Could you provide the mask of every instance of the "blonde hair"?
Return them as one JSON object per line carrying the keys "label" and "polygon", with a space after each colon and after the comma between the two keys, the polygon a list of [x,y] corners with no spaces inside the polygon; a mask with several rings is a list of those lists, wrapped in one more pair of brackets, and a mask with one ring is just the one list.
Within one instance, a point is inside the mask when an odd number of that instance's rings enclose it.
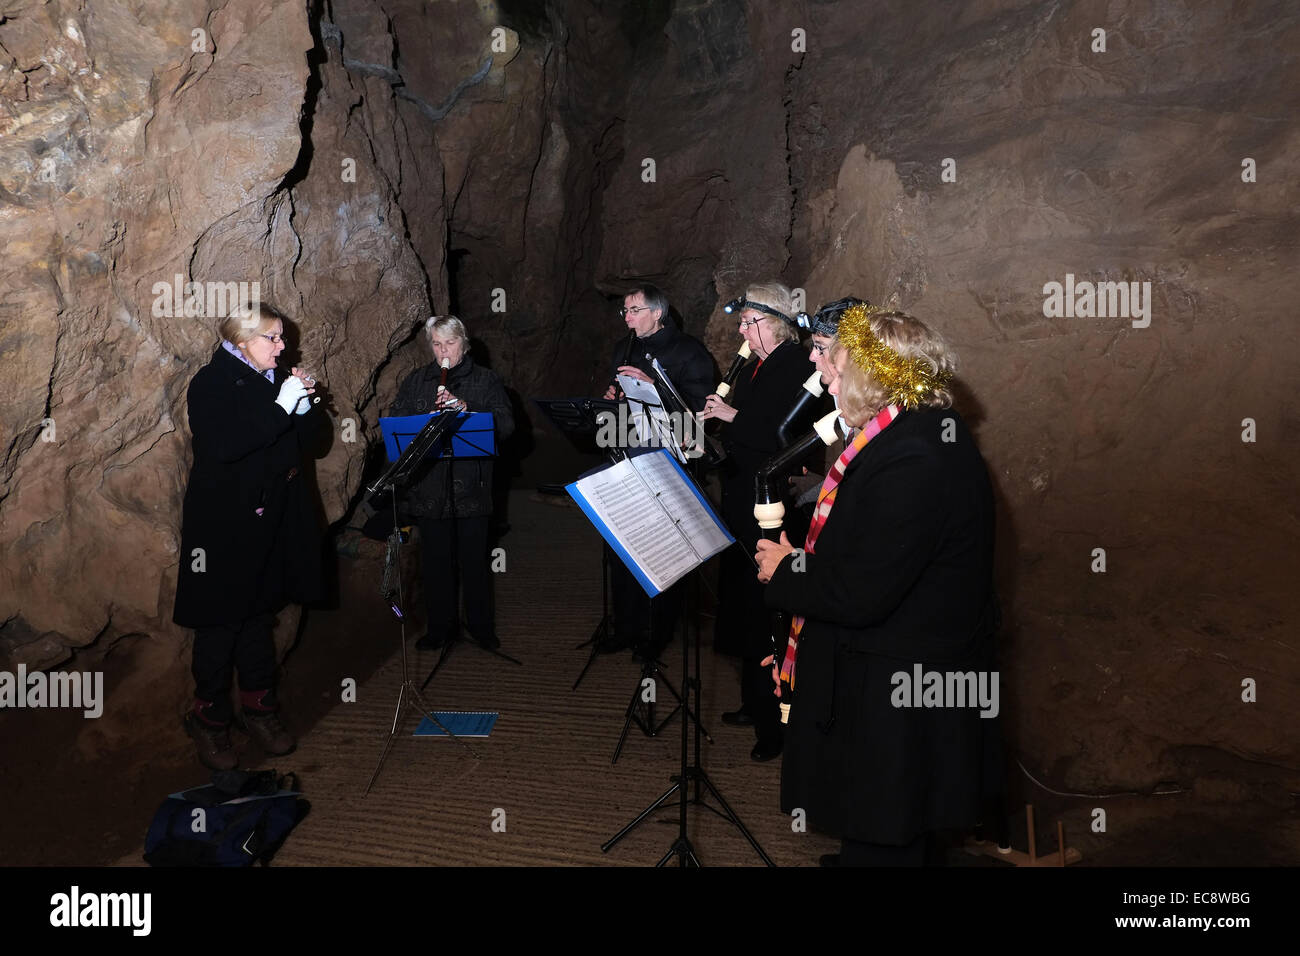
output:
{"label": "blonde hair", "polygon": [[[246,305],[233,311],[221,320],[218,326],[218,333],[222,339],[235,346],[239,345],[261,335],[268,326],[278,320],[284,327],[284,317],[279,311],[265,303],[259,303],[254,309]],[[253,321],[255,315],[257,320]]]}
{"label": "blonde hair", "polygon": [[[936,376],[950,375],[956,370],[956,356],[938,333],[914,317],[901,312],[874,312],[869,320],[872,333],[885,345],[905,360],[918,359],[928,364]],[[839,407],[846,422],[857,427],[864,424],[891,402],[892,394],[870,371],[859,366],[842,340],[837,335],[828,354],[837,368],[840,354],[846,355],[843,371],[839,376],[838,395]],[[952,393],[947,384],[939,384],[917,402],[922,407],[947,408],[952,406]]]}
{"label": "blonde hair", "polygon": [[426,320],[425,326],[430,342],[436,336],[450,336],[461,341],[463,347],[468,349],[469,343],[469,337],[464,323],[457,317],[453,315],[433,316]]}
{"label": "blonde hair", "polygon": [[774,280],[770,280],[751,285],[745,290],[744,298],[750,302],[758,303],[778,311],[792,320],[787,321],[763,313],[762,321],[766,329],[778,344],[783,341],[798,341],[799,336],[797,327],[793,323],[793,294],[787,286]]}

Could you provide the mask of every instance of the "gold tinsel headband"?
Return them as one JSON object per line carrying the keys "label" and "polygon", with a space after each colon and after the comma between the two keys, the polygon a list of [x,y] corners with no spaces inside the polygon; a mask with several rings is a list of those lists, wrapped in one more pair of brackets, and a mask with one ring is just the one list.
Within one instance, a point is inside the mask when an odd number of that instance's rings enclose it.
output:
{"label": "gold tinsel headband", "polygon": [[847,350],[851,359],[858,367],[872,376],[888,392],[888,403],[914,409],[949,382],[952,376],[946,371],[936,373],[930,362],[923,358],[905,359],[881,340],[871,329],[871,317],[876,316],[891,316],[908,317],[901,313],[868,305],[854,305],[843,312],[837,332],[837,337]]}

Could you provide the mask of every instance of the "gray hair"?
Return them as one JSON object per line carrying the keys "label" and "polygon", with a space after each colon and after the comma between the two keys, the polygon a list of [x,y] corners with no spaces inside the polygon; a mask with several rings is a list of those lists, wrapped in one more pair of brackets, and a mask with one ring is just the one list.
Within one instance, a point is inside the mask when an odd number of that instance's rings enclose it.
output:
{"label": "gray hair", "polygon": [[453,315],[433,316],[426,320],[425,327],[431,341],[434,336],[449,336],[460,340],[464,346],[468,349],[469,337],[465,325],[459,318]]}

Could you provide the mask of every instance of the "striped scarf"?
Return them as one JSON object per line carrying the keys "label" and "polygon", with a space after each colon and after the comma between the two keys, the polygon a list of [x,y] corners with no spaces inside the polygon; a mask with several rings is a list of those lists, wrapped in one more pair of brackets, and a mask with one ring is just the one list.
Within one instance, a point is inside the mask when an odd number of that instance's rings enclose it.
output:
{"label": "striped scarf", "polygon": [[[848,465],[867,444],[896,419],[900,412],[899,405],[889,405],[883,409],[865,426],[861,432],[839,457],[823,482],[806,539],[804,551],[809,554],[815,553],[815,544],[836,500],[838,487],[843,478]],[[795,615],[792,621],[785,655],[779,676],[793,689],[799,636],[806,619],[800,615]]]}

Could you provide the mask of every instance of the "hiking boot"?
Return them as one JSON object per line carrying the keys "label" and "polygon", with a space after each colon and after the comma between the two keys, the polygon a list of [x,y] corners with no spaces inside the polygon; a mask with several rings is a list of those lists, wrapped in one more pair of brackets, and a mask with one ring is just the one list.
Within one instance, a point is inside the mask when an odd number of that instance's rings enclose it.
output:
{"label": "hiking boot", "polygon": [[203,720],[195,713],[191,712],[184,718],[184,727],[187,733],[195,741],[198,760],[210,769],[221,771],[235,770],[238,765],[238,756],[232,744],[228,726],[210,724]]}
{"label": "hiking boot", "polygon": [[296,739],[286,730],[276,711],[253,711],[246,709],[241,712],[240,724],[244,732],[257,741],[268,754],[277,756],[291,753],[296,747]]}

